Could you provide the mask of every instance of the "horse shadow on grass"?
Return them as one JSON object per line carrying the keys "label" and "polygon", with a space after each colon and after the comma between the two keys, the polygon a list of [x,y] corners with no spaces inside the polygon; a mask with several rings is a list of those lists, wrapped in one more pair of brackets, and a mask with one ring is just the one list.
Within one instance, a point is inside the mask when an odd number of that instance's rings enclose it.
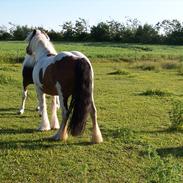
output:
{"label": "horse shadow on grass", "polygon": [[[12,150],[21,149],[36,150],[54,148],[58,146],[58,147],[73,146],[88,146],[92,145],[92,143],[87,141],[71,142],[68,141],[67,143],[62,141],[56,141],[51,137],[41,137],[38,139],[31,139],[31,138],[23,140],[12,140],[12,138],[9,140],[0,140],[0,150],[9,150],[14,149]],[[16,139],[16,135],[27,134],[33,134],[33,136],[38,134],[45,133],[43,132],[38,131],[35,129],[24,129],[18,128],[20,129],[6,128],[2,128],[4,129],[0,129],[0,136],[5,135],[13,135]]]}
{"label": "horse shadow on grass", "polygon": [[70,143],[69,140],[67,143],[62,141],[54,141],[50,138],[41,138],[39,139],[33,140],[29,139],[23,140],[16,140],[4,141],[0,141],[0,150],[14,150],[18,149],[37,150],[44,150],[53,148],[57,147],[61,148],[64,147],[81,146],[89,146],[93,144],[90,142],[74,142]]}
{"label": "horse shadow on grass", "polygon": [[[165,157],[172,156],[177,157],[175,158],[183,157],[183,146],[180,146],[176,147],[171,147],[159,148],[155,149],[156,153],[161,157]],[[172,134],[179,133],[183,133],[183,130],[177,130],[179,131],[173,130],[170,128],[168,128],[163,130],[147,131],[141,131],[138,133],[149,134],[161,133]]]}
{"label": "horse shadow on grass", "polygon": [[18,110],[16,109],[18,108],[14,108],[8,107],[10,108],[0,108],[0,116],[4,116],[13,115],[15,116],[16,115]]}
{"label": "horse shadow on grass", "polygon": [[0,134],[3,135],[11,135],[24,134],[35,133],[36,131],[36,129],[26,129],[20,128],[16,129],[12,128],[0,128]]}
{"label": "horse shadow on grass", "polygon": [[157,154],[161,157],[166,157],[170,155],[178,158],[179,157],[183,157],[183,146],[179,146],[181,147],[175,147],[161,148],[156,149]]}
{"label": "horse shadow on grass", "polygon": [[43,139],[37,139],[35,140],[28,139],[24,140],[14,140],[0,141],[0,150],[5,150],[9,149],[7,150],[25,149],[32,150],[47,149],[51,147],[56,146],[56,144],[53,144],[43,143]]}
{"label": "horse shadow on grass", "polygon": [[[139,131],[133,130],[129,128],[121,128],[117,129],[106,129],[101,131],[103,131],[103,135],[107,140],[107,138],[114,139],[120,139],[124,141],[125,142],[129,143],[133,142],[134,137],[135,138],[137,134],[147,134],[164,133],[168,134],[173,133],[183,133],[183,130],[179,130],[179,131],[172,130],[168,128],[167,129],[163,129],[151,131]],[[166,157],[171,155],[172,156],[177,157],[175,158],[183,157],[183,146],[179,146],[177,147],[171,147],[159,148],[155,149],[156,153],[161,157]],[[141,152],[140,155],[145,155],[144,152]],[[137,139],[138,141],[138,137]],[[136,141],[134,141],[135,143]],[[139,142],[137,141],[137,143]]]}
{"label": "horse shadow on grass", "polygon": [[[10,107],[8,108],[0,108],[0,118],[13,118],[11,117],[16,118],[26,118],[30,116],[20,115],[18,113],[18,108],[14,108]],[[33,112],[36,110],[30,109],[26,109],[26,111]]]}

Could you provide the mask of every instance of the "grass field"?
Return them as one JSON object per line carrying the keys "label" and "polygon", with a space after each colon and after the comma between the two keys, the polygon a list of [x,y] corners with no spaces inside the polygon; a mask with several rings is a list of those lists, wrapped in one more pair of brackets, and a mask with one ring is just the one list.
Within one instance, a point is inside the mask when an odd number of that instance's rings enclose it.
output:
{"label": "grass field", "polygon": [[[181,62],[183,61],[183,47],[179,46],[142,45],[126,44],[92,43],[55,43],[57,51],[66,50],[77,50],[86,54],[91,60],[95,74],[95,99],[98,112],[98,120],[104,139],[104,143],[94,145],[90,144],[91,126],[91,120],[88,119],[86,131],[81,137],[75,138],[70,136],[67,143],[48,141],[46,137],[51,137],[56,131],[43,132],[39,132],[35,130],[39,124],[40,118],[35,110],[37,103],[33,85],[29,87],[29,96],[26,105],[26,111],[22,116],[16,115],[21,99],[21,64],[25,48],[25,43],[19,42],[1,42],[0,45],[0,160],[0,182],[5,183],[32,182],[30,183],[41,182],[45,183],[80,182],[118,182],[120,183],[127,182],[131,183],[154,182],[168,183],[183,182],[183,131],[180,129],[176,131],[170,130],[171,122],[169,115],[172,110],[173,102],[178,100],[183,101],[183,67]],[[48,96],[48,101],[50,104],[50,99]]]}

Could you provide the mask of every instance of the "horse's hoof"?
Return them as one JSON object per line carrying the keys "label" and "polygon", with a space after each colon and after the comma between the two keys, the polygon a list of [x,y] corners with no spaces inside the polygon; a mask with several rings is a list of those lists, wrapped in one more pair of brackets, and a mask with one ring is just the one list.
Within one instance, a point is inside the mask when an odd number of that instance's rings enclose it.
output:
{"label": "horse's hoof", "polygon": [[53,139],[51,140],[57,141],[61,140],[60,136],[57,134],[56,134],[50,138]]}
{"label": "horse's hoof", "polygon": [[51,125],[51,129],[53,130],[57,130],[60,129],[60,125],[59,124],[57,125]]}
{"label": "horse's hoof", "polygon": [[56,134],[51,138],[56,141],[62,140],[60,141],[66,142],[68,138],[68,134],[66,134],[63,136],[64,135],[60,136],[60,134],[56,133],[58,134]]}
{"label": "horse's hoof", "polygon": [[24,112],[24,110],[21,110],[17,112],[18,115],[22,115]]}
{"label": "horse's hoof", "polygon": [[36,129],[39,131],[48,131],[52,129],[49,127],[40,127]]}
{"label": "horse's hoof", "polygon": [[39,105],[37,108],[36,106],[36,111],[39,111],[40,109]]}
{"label": "horse's hoof", "polygon": [[93,144],[98,144],[103,142],[103,140],[102,136],[93,136],[91,141],[92,141]]}
{"label": "horse's hoof", "polygon": [[56,130],[60,129],[59,125],[58,127],[51,127],[52,130]]}

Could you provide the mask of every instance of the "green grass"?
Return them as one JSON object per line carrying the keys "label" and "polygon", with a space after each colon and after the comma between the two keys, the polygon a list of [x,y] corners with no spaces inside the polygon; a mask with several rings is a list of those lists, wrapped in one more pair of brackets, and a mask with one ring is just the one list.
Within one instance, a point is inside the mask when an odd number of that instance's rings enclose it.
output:
{"label": "green grass", "polygon": [[[39,132],[35,130],[38,126],[40,118],[35,110],[37,103],[35,91],[33,86],[29,86],[29,91],[25,114],[21,116],[16,114],[21,100],[21,67],[20,60],[24,55],[25,44],[20,42],[1,42],[0,47],[0,94],[1,98],[0,107],[0,182],[4,183],[19,182],[46,182],[105,182],[162,182],[166,183],[183,181],[183,131],[170,131],[171,123],[169,115],[172,108],[172,100],[183,100],[183,76],[179,74],[177,67],[170,66],[171,69],[148,70],[139,69],[133,65],[150,61],[161,65],[164,62],[174,62],[178,64],[182,61],[183,56],[182,47],[170,46],[121,44],[97,43],[56,43],[57,50],[76,50],[84,52],[91,60],[95,74],[95,87],[94,94],[96,105],[98,112],[98,120],[104,139],[104,143],[95,145],[90,144],[92,121],[88,119],[86,131],[81,137],[73,137],[69,136],[67,143],[50,141],[47,138],[53,135],[56,131],[43,132]],[[50,99],[48,96],[48,103],[51,104]],[[17,55],[17,60],[13,58]]]}
{"label": "green grass", "polygon": [[149,96],[158,96],[162,97],[163,96],[167,96],[171,95],[171,93],[167,91],[163,91],[159,89],[150,89],[146,90],[140,93],[140,95]]}

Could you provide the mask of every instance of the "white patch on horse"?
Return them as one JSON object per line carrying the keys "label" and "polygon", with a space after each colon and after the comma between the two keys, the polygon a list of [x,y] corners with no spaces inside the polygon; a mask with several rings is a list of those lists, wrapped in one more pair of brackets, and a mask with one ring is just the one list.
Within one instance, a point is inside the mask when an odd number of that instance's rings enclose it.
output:
{"label": "white patch on horse", "polygon": [[27,54],[26,55],[23,62],[22,68],[27,67],[32,67],[33,68],[35,64],[35,58],[34,57]]}
{"label": "white patch on horse", "polygon": [[52,101],[52,107],[51,112],[52,110],[51,121],[51,129],[59,129],[60,127],[57,115],[57,104],[58,96],[53,96]]}
{"label": "white patch on horse", "polygon": [[41,68],[43,72],[41,73],[43,74],[42,77],[44,77],[45,71],[50,64],[54,63],[54,57],[56,56],[52,56],[48,57],[45,57],[39,60],[39,62],[37,62],[33,70],[33,80],[35,84],[42,88],[42,84],[40,80],[40,79],[39,75]]}
{"label": "white patch on horse", "polygon": [[59,61],[63,60],[64,57],[70,56],[74,57],[77,55],[75,55],[71,52],[64,51],[56,55],[54,61],[57,62],[55,61]]}

